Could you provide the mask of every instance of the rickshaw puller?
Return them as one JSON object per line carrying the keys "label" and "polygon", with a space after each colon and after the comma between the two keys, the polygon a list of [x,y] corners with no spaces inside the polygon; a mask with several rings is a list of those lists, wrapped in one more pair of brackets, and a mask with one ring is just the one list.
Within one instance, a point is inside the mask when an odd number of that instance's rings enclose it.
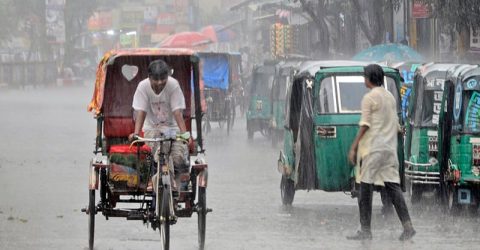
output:
{"label": "rickshaw puller", "polygon": [[[172,133],[180,133],[184,138],[187,133],[185,122],[183,118],[183,111],[186,107],[184,95],[177,80],[170,76],[170,67],[162,60],[155,60],[150,63],[148,69],[148,78],[141,81],[138,85],[134,95],[132,106],[135,111],[135,132],[129,135],[129,139],[133,140],[134,136],[138,136],[143,129],[145,138],[157,138],[162,135],[171,135]],[[174,141],[171,146],[170,155],[172,158],[175,169],[181,172],[189,169],[186,160],[188,156],[188,148],[186,142],[182,141]],[[158,156],[156,153],[159,147],[158,143],[147,143],[151,148],[154,155],[154,160],[158,163]],[[170,147],[169,143],[164,143],[163,151],[167,154]],[[175,180],[172,185],[172,190],[177,191],[177,185]],[[171,168],[173,176],[175,170]],[[156,182],[152,185],[156,188]]]}
{"label": "rickshaw puller", "polygon": [[360,191],[358,199],[360,218],[361,230],[352,236],[347,236],[347,239],[356,240],[372,239],[371,227],[372,197],[374,185],[384,186],[386,192],[391,199],[396,211],[403,226],[404,230],[399,239],[402,241],[412,238],[416,232],[413,227],[400,185],[399,165],[397,153],[398,133],[401,132],[400,126],[398,121],[396,101],[392,94],[382,86],[384,81],[385,75],[383,69],[378,65],[372,64],[365,67],[364,71],[365,77],[365,86],[371,90],[362,98],[361,105],[361,119],[359,123],[360,129],[354,141],[351,146],[349,154],[349,160],[353,165],[360,162]]}

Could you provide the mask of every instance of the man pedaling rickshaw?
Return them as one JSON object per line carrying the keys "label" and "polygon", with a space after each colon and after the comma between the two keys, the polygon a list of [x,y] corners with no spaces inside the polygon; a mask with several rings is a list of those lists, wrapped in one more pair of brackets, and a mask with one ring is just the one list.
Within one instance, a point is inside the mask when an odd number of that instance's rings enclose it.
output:
{"label": "man pedaling rickshaw", "polygon": [[[163,153],[170,154],[175,170],[171,169],[173,173],[183,173],[189,171],[189,165],[187,161],[188,155],[188,149],[187,142],[190,138],[190,134],[187,130],[183,116],[183,111],[186,107],[184,96],[178,81],[170,75],[171,70],[164,60],[155,60],[150,63],[148,69],[148,77],[139,83],[134,94],[132,106],[134,110],[135,124],[134,133],[129,135],[130,142],[143,131],[145,138],[157,138],[162,135],[170,137],[175,136],[180,136],[183,140],[175,140],[170,147],[169,143],[164,143],[162,149]],[[154,156],[154,160],[158,163],[158,154],[156,153],[159,148],[158,143],[147,143],[152,150]],[[178,194],[178,181],[174,181],[172,187],[174,195]],[[147,189],[151,188],[152,183],[150,180]],[[153,187],[157,187],[154,180]],[[156,178],[151,179],[156,180]]]}

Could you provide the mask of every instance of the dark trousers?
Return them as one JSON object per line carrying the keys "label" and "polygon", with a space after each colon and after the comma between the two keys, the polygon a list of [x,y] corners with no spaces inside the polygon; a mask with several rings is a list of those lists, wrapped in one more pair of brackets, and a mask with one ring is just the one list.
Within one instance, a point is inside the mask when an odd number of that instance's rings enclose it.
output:
{"label": "dark trousers", "polygon": [[[372,200],[374,186],[371,184],[361,182],[360,186],[360,190],[358,200],[359,209],[360,217],[360,222],[362,231],[370,231],[371,229]],[[384,192],[386,193],[393,204],[399,218],[403,225],[410,221],[410,217],[406,203],[404,199],[400,185],[397,183],[385,182]]]}

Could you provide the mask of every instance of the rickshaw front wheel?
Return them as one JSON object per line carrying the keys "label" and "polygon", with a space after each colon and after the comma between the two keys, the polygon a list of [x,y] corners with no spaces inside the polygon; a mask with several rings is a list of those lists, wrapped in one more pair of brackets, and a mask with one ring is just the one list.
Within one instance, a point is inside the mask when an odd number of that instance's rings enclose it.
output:
{"label": "rickshaw front wheel", "polygon": [[198,222],[198,236],[199,250],[203,250],[205,245],[206,225],[206,216],[207,212],[206,199],[206,188],[204,187],[199,187],[198,190],[198,202],[197,206]]}
{"label": "rickshaw front wheel", "polygon": [[167,190],[163,189],[161,197],[161,201],[156,204],[160,204],[159,216],[159,231],[161,239],[162,247],[161,249],[166,250],[170,249],[169,248],[170,232],[170,207],[169,203],[170,199],[169,194],[171,193]]}
{"label": "rickshaw front wheel", "polygon": [[295,193],[294,181],[288,178],[284,175],[282,175],[281,183],[280,187],[281,191],[281,196],[283,205],[291,205],[293,202],[294,197]]}
{"label": "rickshaw front wheel", "polygon": [[88,209],[89,221],[89,249],[92,250],[94,249],[94,241],[95,221],[96,208],[95,203],[95,189],[91,190],[89,190],[89,205]]}

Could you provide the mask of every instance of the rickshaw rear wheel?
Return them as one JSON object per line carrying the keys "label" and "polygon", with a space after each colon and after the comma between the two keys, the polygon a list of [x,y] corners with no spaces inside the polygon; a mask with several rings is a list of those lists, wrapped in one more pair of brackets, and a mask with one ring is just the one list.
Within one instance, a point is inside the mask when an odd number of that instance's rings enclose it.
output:
{"label": "rickshaw rear wheel", "polygon": [[198,202],[197,206],[198,222],[198,236],[199,250],[203,250],[205,245],[206,225],[206,216],[207,212],[206,199],[206,188],[204,187],[199,187],[198,190]]}
{"label": "rickshaw rear wheel", "polygon": [[284,175],[282,175],[281,184],[280,183],[281,195],[283,205],[290,205],[293,203],[295,192],[294,181],[288,178]]}
{"label": "rickshaw rear wheel", "polygon": [[89,215],[89,249],[92,250],[94,249],[94,241],[95,221],[96,208],[95,203],[95,190],[93,189],[94,190],[89,190],[89,205],[88,209]]}
{"label": "rickshaw rear wheel", "polygon": [[162,191],[161,200],[158,204],[160,204],[159,217],[159,231],[161,239],[162,247],[163,250],[168,250],[169,248],[170,234],[170,208],[169,204],[170,196],[169,198],[170,192],[167,190],[163,189]]}

